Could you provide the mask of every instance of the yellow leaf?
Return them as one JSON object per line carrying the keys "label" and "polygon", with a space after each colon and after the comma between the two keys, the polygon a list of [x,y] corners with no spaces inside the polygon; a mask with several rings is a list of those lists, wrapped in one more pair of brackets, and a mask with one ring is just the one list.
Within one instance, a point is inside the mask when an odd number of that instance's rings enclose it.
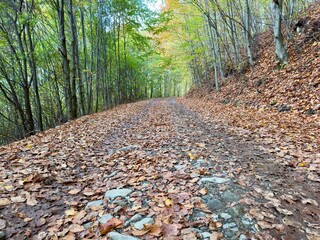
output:
{"label": "yellow leaf", "polygon": [[68,216],[75,216],[78,212],[73,209],[75,208],[71,208],[71,209],[65,211],[65,214]]}
{"label": "yellow leaf", "polygon": [[171,198],[170,200],[169,198],[165,200],[165,205],[168,207],[172,206],[172,203]]}
{"label": "yellow leaf", "polygon": [[305,167],[309,165],[307,162],[300,162],[298,165],[298,167]]}
{"label": "yellow leaf", "polygon": [[191,160],[196,160],[197,159],[197,155],[195,154],[191,154],[193,153],[189,152],[188,155],[189,156]]}
{"label": "yellow leaf", "polygon": [[27,149],[31,149],[32,147],[32,145],[30,144],[28,144],[24,147]]}
{"label": "yellow leaf", "polygon": [[207,194],[207,192],[206,188],[202,188],[199,192],[200,193],[203,195]]}
{"label": "yellow leaf", "polygon": [[5,198],[0,198],[0,206],[2,206],[9,205],[11,202],[9,199]]}

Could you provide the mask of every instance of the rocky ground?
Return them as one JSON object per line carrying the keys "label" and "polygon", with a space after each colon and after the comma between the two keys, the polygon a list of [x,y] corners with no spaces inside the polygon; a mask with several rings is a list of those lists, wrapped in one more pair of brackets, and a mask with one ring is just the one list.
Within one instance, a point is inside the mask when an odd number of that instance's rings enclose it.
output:
{"label": "rocky ground", "polygon": [[214,113],[205,114],[205,101],[200,109],[188,99],[164,99],[147,101],[126,105],[98,114],[84,117],[62,126],[1,148],[0,153],[0,165],[1,169],[0,182],[0,239],[213,239],[307,239],[314,240],[320,238],[320,184],[316,153],[310,156],[316,159],[301,168],[290,167],[279,155],[272,145],[256,140],[255,134],[243,129],[230,127],[226,122],[214,120]]}

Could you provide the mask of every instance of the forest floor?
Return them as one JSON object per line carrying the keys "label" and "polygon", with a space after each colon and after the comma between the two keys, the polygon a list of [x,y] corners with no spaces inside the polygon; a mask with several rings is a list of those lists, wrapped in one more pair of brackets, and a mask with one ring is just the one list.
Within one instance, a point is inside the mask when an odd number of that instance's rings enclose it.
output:
{"label": "forest floor", "polygon": [[[0,148],[0,239],[180,239],[291,239],[320,239],[320,182],[319,173],[320,155],[316,149],[318,129],[313,128],[314,137],[306,140],[309,146],[305,150],[304,140],[298,141],[294,132],[273,129],[278,122],[273,118],[261,119],[266,114],[243,112],[247,117],[241,122],[254,126],[250,129],[239,126],[234,118],[228,118],[230,113],[240,111],[235,105],[225,108],[201,99],[158,99],[123,105],[101,113],[84,117],[15,143]],[[255,128],[259,121],[264,123]]]}

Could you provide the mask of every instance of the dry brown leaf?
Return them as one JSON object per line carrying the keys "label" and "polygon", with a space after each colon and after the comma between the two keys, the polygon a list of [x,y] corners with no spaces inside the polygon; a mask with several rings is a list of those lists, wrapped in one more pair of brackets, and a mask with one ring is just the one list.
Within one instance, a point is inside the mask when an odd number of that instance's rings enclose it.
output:
{"label": "dry brown leaf", "polygon": [[222,238],[222,234],[218,232],[213,232],[212,234],[211,232],[210,239],[211,240],[220,240]]}
{"label": "dry brown leaf", "polygon": [[207,194],[207,189],[205,188],[201,188],[203,189],[199,190],[199,193],[203,195]]}
{"label": "dry brown leaf", "polygon": [[25,198],[21,196],[17,196],[15,197],[11,197],[11,201],[15,203],[22,203],[26,201],[26,198]]}
{"label": "dry brown leaf", "polygon": [[99,227],[99,231],[101,235],[104,235],[116,228],[117,228],[122,225],[123,225],[123,223],[120,219],[114,218],[111,219],[107,222],[104,224],[100,224]]}
{"label": "dry brown leaf", "polygon": [[181,228],[182,228],[182,225],[180,224],[164,224],[162,227],[163,236],[166,237],[171,237],[178,236],[179,233]]}
{"label": "dry brown leaf", "polygon": [[0,198],[0,206],[5,206],[10,204],[11,202],[9,199],[5,198]]}
{"label": "dry brown leaf", "polygon": [[79,188],[75,188],[77,189],[73,189],[68,192],[69,194],[74,195],[79,194],[77,193],[81,192],[81,189]]}
{"label": "dry brown leaf", "polygon": [[31,196],[27,196],[27,205],[32,206],[34,206],[38,204],[38,202],[35,197],[30,195]]}
{"label": "dry brown leaf", "polygon": [[70,209],[65,211],[66,216],[71,217],[75,216],[78,212],[73,208]]}
{"label": "dry brown leaf", "polygon": [[133,229],[131,233],[132,235],[136,236],[141,237],[148,233],[150,230],[151,229],[145,229],[141,230]]}
{"label": "dry brown leaf", "polygon": [[82,226],[77,224],[73,224],[70,229],[70,232],[74,233],[78,233],[83,231],[86,229]]}

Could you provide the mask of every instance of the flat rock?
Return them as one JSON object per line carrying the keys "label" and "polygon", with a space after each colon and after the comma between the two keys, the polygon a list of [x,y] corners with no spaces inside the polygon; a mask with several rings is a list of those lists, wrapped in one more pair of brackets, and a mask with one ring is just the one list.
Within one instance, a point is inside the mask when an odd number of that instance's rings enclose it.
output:
{"label": "flat rock", "polygon": [[86,210],[92,207],[101,206],[103,204],[103,200],[95,200],[97,201],[88,202],[85,208],[85,210]]}
{"label": "flat rock", "polygon": [[112,240],[137,240],[139,239],[132,236],[119,234],[118,232],[111,232],[106,236]]}
{"label": "flat rock", "polygon": [[201,232],[201,237],[204,239],[210,238],[210,235],[212,235],[208,232],[203,232],[202,234]]}
{"label": "flat rock", "polygon": [[135,229],[141,230],[144,229],[144,224],[154,224],[154,220],[151,218],[145,218],[137,222],[133,225]]}
{"label": "flat rock", "polygon": [[219,184],[225,183],[231,180],[227,178],[213,177],[209,177],[207,178],[201,178],[201,183],[205,183],[207,182]]}
{"label": "flat rock", "polygon": [[228,223],[223,225],[223,229],[237,228],[235,227],[237,227],[236,223]]}
{"label": "flat rock", "polygon": [[178,171],[185,169],[186,166],[184,165],[175,165],[174,168]]}
{"label": "flat rock", "polygon": [[94,224],[92,222],[88,222],[84,224],[83,223],[83,227],[86,229],[92,228],[90,227]]}
{"label": "flat rock", "polygon": [[242,233],[239,237],[239,240],[247,240],[247,237],[243,234]]}
{"label": "flat rock", "polygon": [[216,210],[220,209],[224,206],[223,201],[222,203],[219,199],[215,198],[211,198],[207,200],[206,203],[210,210]]}
{"label": "flat rock", "polygon": [[7,224],[6,220],[2,219],[0,219],[0,230],[2,230],[6,228]]}
{"label": "flat rock", "polygon": [[103,196],[106,198],[113,199],[119,197],[125,197],[129,195],[132,191],[132,189],[111,189],[113,190],[106,191],[105,195]]}
{"label": "flat rock", "polygon": [[231,218],[232,216],[227,213],[221,213],[220,215],[223,219],[227,220]]}
{"label": "flat rock", "polygon": [[226,191],[222,194],[222,198],[223,197],[225,201],[231,202],[235,201],[239,201],[240,197],[236,194],[230,191]]}
{"label": "flat rock", "polygon": [[134,223],[141,220],[143,218],[140,214],[136,214],[132,217],[127,222],[126,220],[125,227],[129,226],[130,223]]}
{"label": "flat rock", "polygon": [[110,214],[105,214],[100,218],[98,219],[99,223],[104,224],[110,220],[110,219],[114,217]]}
{"label": "flat rock", "polygon": [[7,234],[6,233],[5,231],[0,231],[0,240],[5,239],[6,239]]}
{"label": "flat rock", "polygon": [[138,145],[131,145],[129,146],[123,147],[116,150],[116,151],[120,152],[125,151],[130,151],[139,147]]}

